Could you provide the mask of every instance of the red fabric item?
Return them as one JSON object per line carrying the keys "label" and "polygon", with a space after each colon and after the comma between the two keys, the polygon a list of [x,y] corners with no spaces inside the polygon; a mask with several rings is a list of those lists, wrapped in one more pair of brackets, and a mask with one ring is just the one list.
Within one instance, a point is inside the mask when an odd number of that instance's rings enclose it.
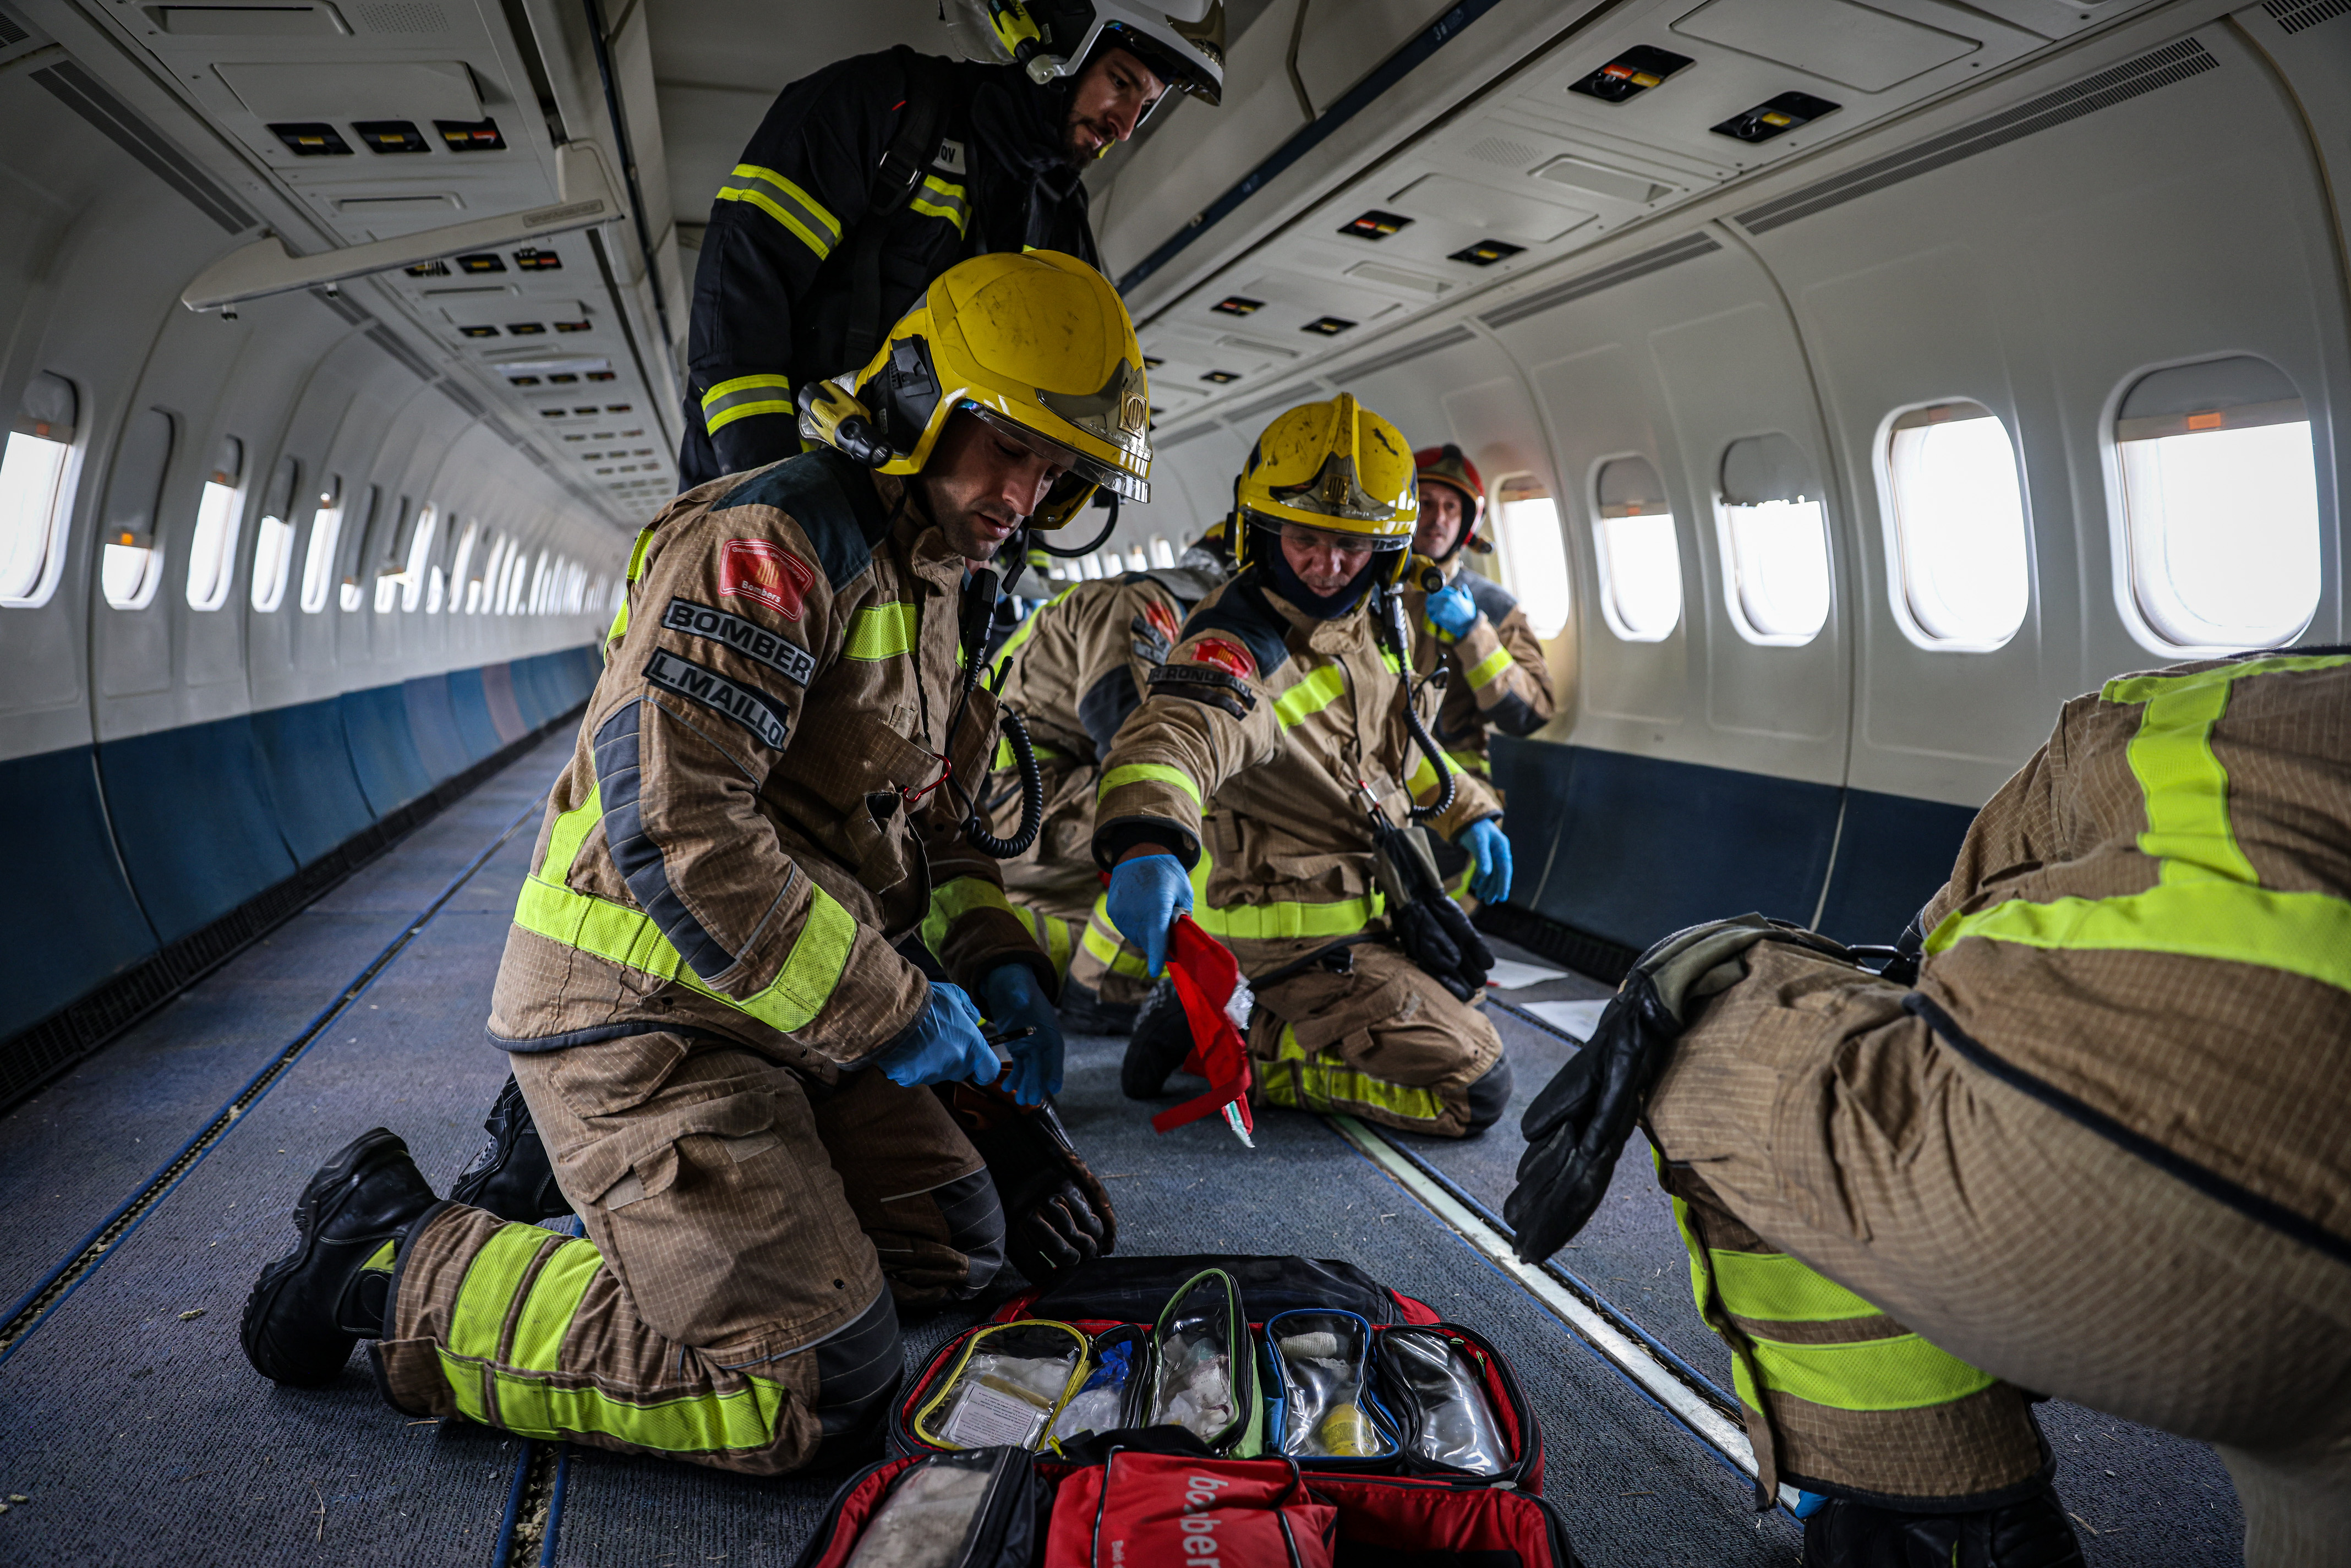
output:
{"label": "red fabric item", "polygon": [[1338,1510],[1313,1499],[1286,1459],[1217,1461],[1180,1456],[1117,1452],[1102,1467],[1078,1470],[1063,1481],[1054,1500],[1043,1568],[1330,1568]]}
{"label": "red fabric item", "polygon": [[1254,657],[1241,644],[1218,638],[1209,638],[1194,644],[1186,656],[1190,662],[1212,665],[1238,677],[1248,678],[1257,674]]}
{"label": "red fabric item", "polygon": [[1228,1104],[1236,1104],[1243,1129],[1255,1130],[1248,1099],[1252,1078],[1245,1042],[1223,1009],[1241,981],[1237,962],[1228,950],[1207,935],[1187,914],[1177,916],[1173,927],[1165,968],[1190,1027],[1194,1043],[1182,1070],[1207,1078],[1210,1087],[1202,1094],[1152,1117],[1152,1125],[1160,1134],[1219,1112]]}
{"label": "red fabric item", "polygon": [[815,570],[795,555],[770,541],[758,538],[737,538],[726,541],[721,553],[720,583],[722,596],[747,598],[797,622],[801,617],[804,593],[815,583]]}

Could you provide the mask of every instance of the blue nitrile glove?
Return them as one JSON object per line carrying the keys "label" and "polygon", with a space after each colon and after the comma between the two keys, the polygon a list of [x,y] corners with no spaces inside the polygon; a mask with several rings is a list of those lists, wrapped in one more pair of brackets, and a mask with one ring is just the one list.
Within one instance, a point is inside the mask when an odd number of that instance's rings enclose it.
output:
{"label": "blue nitrile glove", "polygon": [[1120,935],[1143,951],[1149,977],[1158,978],[1163,969],[1174,919],[1191,911],[1193,902],[1189,876],[1179,860],[1171,853],[1155,853],[1123,861],[1113,870],[1106,897],[1107,914]]}
{"label": "blue nitrile glove", "polygon": [[993,1082],[1000,1071],[1000,1062],[981,1034],[981,1016],[966,992],[953,985],[934,981],[925,1011],[902,1035],[876,1055],[873,1061],[893,1082],[905,1087],[972,1080],[984,1083]]}
{"label": "blue nitrile glove", "polygon": [[1033,970],[1022,962],[1008,962],[989,970],[983,982],[982,994],[987,1005],[989,1019],[1000,1030],[1026,1027],[1033,1032],[1005,1046],[1013,1061],[1009,1087],[1020,1105],[1033,1105],[1060,1092],[1062,1080],[1064,1042],[1057,1011],[1040,993]]}
{"label": "blue nitrile glove", "polygon": [[1507,899],[1512,878],[1512,859],[1510,844],[1498,819],[1485,819],[1471,825],[1458,841],[1458,845],[1473,855],[1477,868],[1470,891],[1483,904],[1499,904]]}
{"label": "blue nitrile glove", "polygon": [[1474,600],[1466,586],[1456,582],[1429,596],[1426,603],[1425,612],[1428,619],[1445,637],[1457,641],[1470,630],[1479,613]]}

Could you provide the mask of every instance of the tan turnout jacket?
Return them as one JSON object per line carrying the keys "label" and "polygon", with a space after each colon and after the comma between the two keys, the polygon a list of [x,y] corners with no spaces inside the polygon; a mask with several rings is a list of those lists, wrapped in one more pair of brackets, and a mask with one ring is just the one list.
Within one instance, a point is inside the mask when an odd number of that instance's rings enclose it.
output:
{"label": "tan turnout jacket", "polygon": [[[1245,972],[1259,974],[1380,922],[1363,782],[1394,822],[1404,822],[1411,801],[1434,800],[1440,786],[1433,766],[1411,743],[1402,710],[1402,675],[1377,643],[1366,604],[1325,622],[1293,608],[1250,570],[1226,584],[1193,612],[1184,638],[1104,758],[1093,853],[1104,868],[1136,842],[1160,841],[1193,865],[1198,923],[1234,950]],[[1451,807],[1430,825],[1449,840],[1500,810],[1482,781],[1462,774]],[[1440,653],[1416,591],[1405,595],[1416,670],[1425,679]],[[1424,724],[1434,716],[1438,695],[1425,684],[1418,697]]]}
{"label": "tan turnout jacket", "polygon": [[2338,1255],[2351,1256],[2351,655],[2283,655],[2192,664],[2118,679],[2066,705],[2049,741],[1978,815],[1948,884],[1922,912],[1928,948],[1917,992],[1926,1016],[1962,1053],[2083,1123],[2290,1232],[2325,1231]]}
{"label": "tan turnout jacket", "polygon": [[[967,989],[1002,961],[1029,962],[1050,994],[1053,971],[1004,898],[994,862],[962,842],[953,792],[904,797],[938,779],[958,684],[958,614],[965,564],[896,481],[820,451],[703,486],[675,500],[649,528],[571,763],[554,787],[496,984],[490,1032],[510,1051],[540,1051],[634,1033],[698,1030],[736,1040],[823,1082],[891,1041],[925,1009],[929,984],[892,946],[916,930]],[[973,695],[954,745],[956,779],[980,779],[996,736],[996,706],[983,687]]]}
{"label": "tan turnout jacket", "polygon": [[1489,742],[1492,730],[1518,737],[1531,735],[1552,719],[1557,710],[1546,655],[1523,612],[1508,591],[1467,566],[1460,552],[1449,562],[1448,581],[1467,586],[1480,614],[1461,640],[1444,648],[1450,676],[1433,733],[1458,766],[1489,778]]}

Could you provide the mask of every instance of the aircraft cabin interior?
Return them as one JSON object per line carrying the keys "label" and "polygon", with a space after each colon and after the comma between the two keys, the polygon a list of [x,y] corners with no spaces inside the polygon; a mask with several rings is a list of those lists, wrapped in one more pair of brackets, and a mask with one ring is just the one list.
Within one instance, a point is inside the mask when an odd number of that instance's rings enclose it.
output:
{"label": "aircraft cabin interior", "polygon": [[[1510,1436],[1507,1491],[1553,1533],[1442,1548],[1339,1510],[1336,1568],[1810,1564],[1802,1440],[1753,1441],[1750,1362],[1728,1353],[1670,1163],[1634,1140],[1574,1239],[1530,1262],[1504,1210],[1531,1146],[1521,1119],[1670,933],[1753,913],[1855,948],[1890,947],[1946,883],[1980,814],[2030,762],[2070,821],[2052,728],[2130,676],[2222,661],[2319,673],[2350,638],[2337,437],[2351,423],[2351,0],[1165,0],[1177,23],[1221,22],[1215,97],[1173,89],[1082,167],[1082,211],[1147,378],[1148,491],[1036,533],[998,637],[1092,583],[1172,570],[1229,513],[1284,411],[1342,398],[1473,466],[1480,573],[1516,603],[1555,710],[1489,748],[1509,890],[1474,911],[1494,962],[1473,1009],[1508,1053],[1508,1109],[1476,1136],[1440,1136],[1261,1098],[1163,1132],[1120,1084],[1128,1040],[1069,1021],[1058,1122],[1116,1210],[1117,1259],[1336,1260],[1411,1322],[1463,1324]],[[365,1346],[322,1387],[265,1379],[238,1339],[254,1280],[295,1241],[305,1182],[369,1126],[392,1128],[437,1194],[468,1164],[511,1063],[485,1029],[518,908],[589,829],[564,778],[602,766],[620,612],[653,618],[643,541],[721,432],[697,346],[727,224],[789,227],[821,260],[853,235],[749,151],[788,86],[880,50],[967,57],[990,0],[0,0],[0,815],[10,846],[0,929],[0,1562],[987,1568],[978,1552],[849,1558],[869,1463],[956,1449],[908,1413],[882,1437],[763,1474],[578,1437],[603,1419],[403,1401]],[[2081,1562],[2106,1568],[2351,1562],[2265,1547],[2222,1436],[2059,1387],[2023,1395]],[[2173,750],[2149,727],[2112,777],[2147,788],[2146,854],[2251,808],[2214,718]],[[910,1394],[1034,1287],[1012,1268],[969,1299],[897,1312]],[[2339,1304],[2351,1228],[2340,1210],[2290,1225]],[[2351,990],[2337,924],[2310,926],[2294,984]],[[1040,1463],[1061,1499],[1021,1568],[1051,1568],[1086,1470]],[[2249,1051],[2313,1051],[2351,1079],[2351,1043],[2245,1021]],[[567,1213],[541,1257],[594,1262],[604,1234]],[[705,728],[745,742],[740,662]],[[2319,1131],[2314,1191],[2345,1176],[2341,1124]],[[2186,1087],[2171,1143],[2221,1140]],[[623,854],[610,777],[589,852]],[[2350,867],[2340,798],[2315,888]],[[714,599],[737,657],[763,612]],[[656,934],[657,975],[718,995]],[[1270,736],[1338,715],[1284,695]],[[2148,1300],[2178,1282],[2120,1272],[2106,1289]],[[2341,749],[2341,706],[2294,731]],[[2261,1333],[2258,1301],[2212,1335]]]}

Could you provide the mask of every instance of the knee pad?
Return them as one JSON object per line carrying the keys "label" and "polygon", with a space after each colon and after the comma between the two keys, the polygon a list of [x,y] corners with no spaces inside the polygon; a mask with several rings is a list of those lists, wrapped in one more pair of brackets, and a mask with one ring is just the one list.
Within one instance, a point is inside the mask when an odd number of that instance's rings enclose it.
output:
{"label": "knee pad", "polygon": [[1508,1056],[1504,1055],[1467,1089],[1468,1114],[1465,1134],[1480,1134],[1499,1120],[1510,1105],[1514,1087],[1513,1076]]}
{"label": "knee pad", "polygon": [[818,1369],[816,1408],[822,1439],[859,1442],[871,1436],[884,1417],[905,1375],[900,1330],[893,1295],[886,1285],[857,1317],[814,1347]]}
{"label": "knee pad", "polygon": [[947,1228],[947,1244],[967,1257],[967,1270],[965,1284],[956,1294],[967,1298],[980,1291],[995,1279],[1006,1261],[1006,1220],[999,1195],[989,1171],[983,1168],[935,1189],[932,1194]]}

